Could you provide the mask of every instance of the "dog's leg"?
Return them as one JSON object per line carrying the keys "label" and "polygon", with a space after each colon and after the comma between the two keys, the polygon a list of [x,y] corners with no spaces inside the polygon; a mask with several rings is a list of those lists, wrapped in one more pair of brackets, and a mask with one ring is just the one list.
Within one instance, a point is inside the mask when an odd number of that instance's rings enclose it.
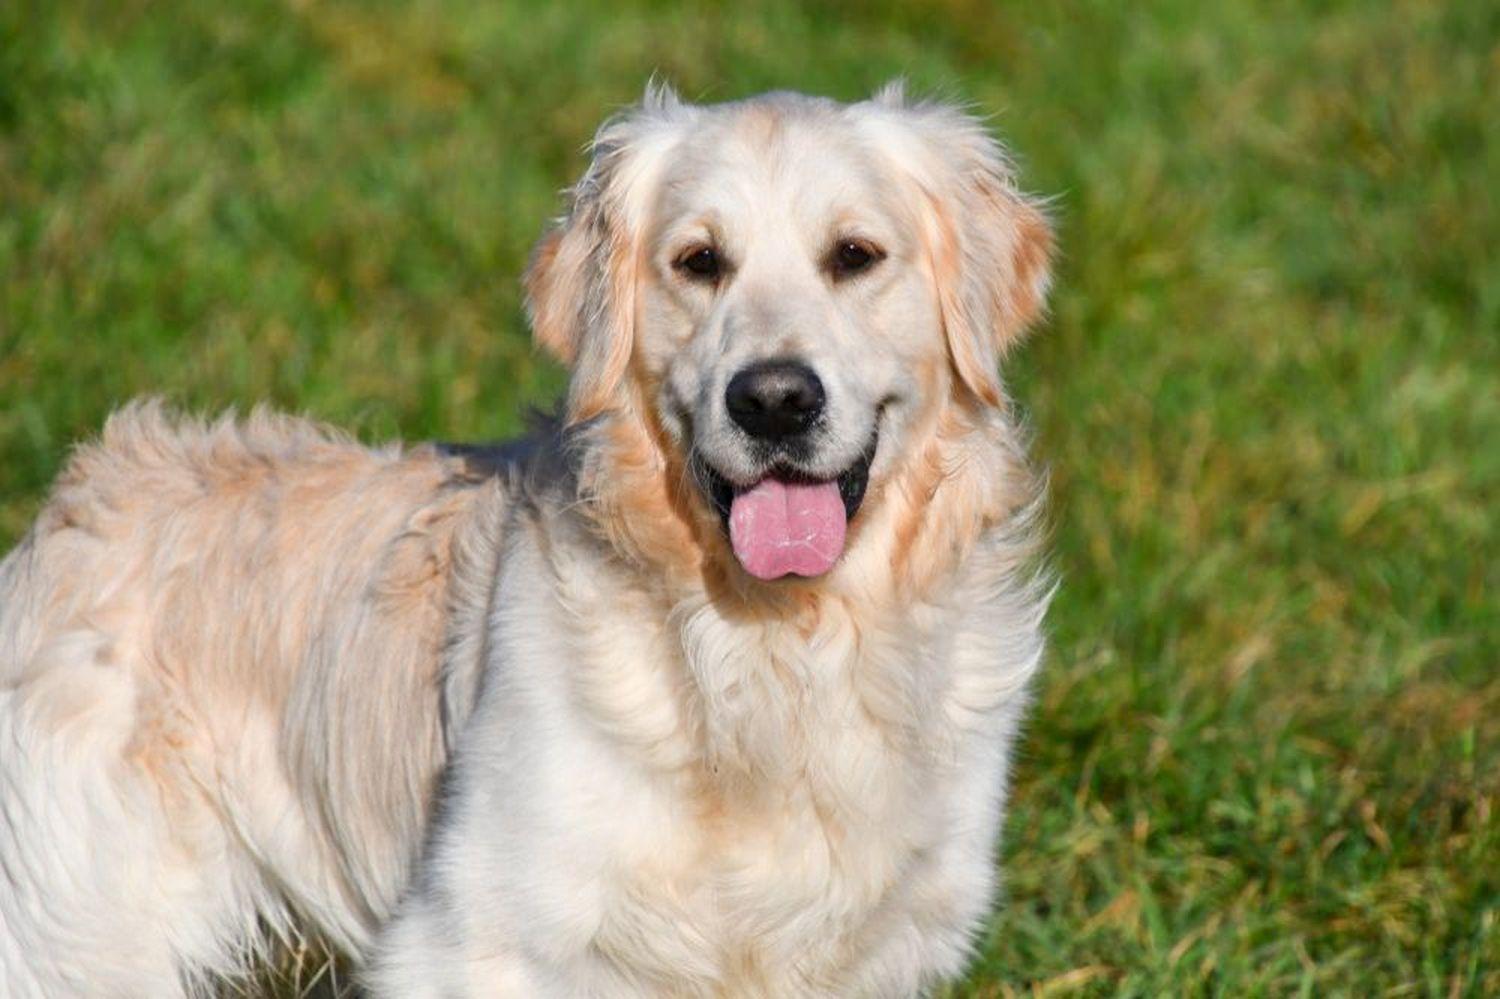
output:
{"label": "dog's leg", "polygon": [[138,693],[131,672],[113,659],[110,638],[94,630],[57,635],[0,687],[0,974],[1,992],[14,999],[80,996],[171,997],[195,992],[195,977],[232,964],[233,865],[225,859],[221,834],[216,857],[202,852],[215,844],[213,816],[178,807],[182,789],[167,788],[138,757]]}
{"label": "dog's leg", "polygon": [[408,900],[399,916],[383,931],[375,958],[363,978],[372,996],[378,999],[536,999],[573,994],[549,985],[518,956],[510,952],[475,954],[459,941],[467,934],[459,927],[447,925],[443,914],[422,895]]}

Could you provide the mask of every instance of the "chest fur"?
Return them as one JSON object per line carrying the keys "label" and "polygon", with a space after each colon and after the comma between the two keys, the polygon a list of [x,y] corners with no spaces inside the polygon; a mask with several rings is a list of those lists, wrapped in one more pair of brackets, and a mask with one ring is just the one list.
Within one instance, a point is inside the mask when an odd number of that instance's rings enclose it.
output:
{"label": "chest fur", "polygon": [[[784,977],[813,981],[852,952],[880,916],[904,905],[955,818],[954,777],[968,734],[955,722],[950,698],[960,657],[950,637],[910,616],[892,633],[869,632],[841,608],[787,622],[731,621],[706,602],[652,615],[619,603],[576,633],[588,651],[578,675],[595,726],[635,765],[632,778],[651,788],[656,805],[642,824],[620,832],[621,878],[603,912],[599,943],[637,967],[654,965],[662,976],[678,977],[698,965],[694,990],[794,995]],[[640,926],[658,927],[646,936],[655,952],[644,952]]]}
{"label": "chest fur", "polygon": [[571,798],[580,782],[609,805],[610,821],[586,838],[605,882],[589,881],[591,948],[634,983],[654,982],[651,994],[825,995],[886,946],[910,946],[919,926],[944,925],[959,949],[968,924],[986,905],[1004,762],[1022,690],[1040,652],[1037,601],[1025,588],[976,587],[940,602],[879,608],[832,596],[765,614],[701,594],[669,601],[587,561],[552,561],[554,588],[526,615],[527,633],[567,637],[542,659],[561,666],[533,673],[571,732],[587,737],[589,763],[566,785]]}

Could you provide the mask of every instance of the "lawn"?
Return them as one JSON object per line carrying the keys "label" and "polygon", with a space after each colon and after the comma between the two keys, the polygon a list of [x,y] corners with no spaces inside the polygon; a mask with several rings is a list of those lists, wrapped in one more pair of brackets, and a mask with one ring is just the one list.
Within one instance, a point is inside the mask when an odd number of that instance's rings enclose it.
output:
{"label": "lawn", "polygon": [[563,376],[528,345],[517,274],[601,116],[633,99],[653,70],[708,101],[783,86],[857,98],[891,76],[974,102],[1018,151],[1029,189],[1055,195],[1062,250],[1051,316],[1007,373],[1053,475],[1054,563],[1063,582],[1051,621],[1054,643],[1020,759],[1003,853],[1008,889],[968,981],[951,995],[1500,995],[1500,219],[1500,6],[1480,2],[1166,2],[763,4],[352,2],[20,1],[0,5],[0,548],[23,533],[72,441],[92,433],[112,406],[143,392],[208,410],[265,399],[352,427],[367,438],[491,439],[516,429],[521,408],[553,397]]}

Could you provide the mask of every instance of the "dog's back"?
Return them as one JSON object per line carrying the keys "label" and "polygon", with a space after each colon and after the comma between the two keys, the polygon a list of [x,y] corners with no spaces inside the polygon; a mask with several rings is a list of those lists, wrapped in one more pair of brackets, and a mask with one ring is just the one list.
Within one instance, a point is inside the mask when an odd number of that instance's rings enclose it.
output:
{"label": "dog's back", "polygon": [[[290,905],[340,946],[359,952],[375,922],[392,906],[417,849],[431,788],[443,756],[437,704],[446,622],[463,601],[463,564],[489,559],[459,529],[476,516],[495,518],[502,503],[498,484],[464,475],[460,461],[430,449],[370,449],[306,421],[259,412],[244,421],[174,421],[151,403],[129,407],[111,419],[100,441],[78,449],[28,537],[0,565],[0,867],[11,890],[0,893],[0,975],[10,995],[153,994],[176,967],[232,967],[262,918],[274,925]],[[122,948],[121,924],[135,927]]]}

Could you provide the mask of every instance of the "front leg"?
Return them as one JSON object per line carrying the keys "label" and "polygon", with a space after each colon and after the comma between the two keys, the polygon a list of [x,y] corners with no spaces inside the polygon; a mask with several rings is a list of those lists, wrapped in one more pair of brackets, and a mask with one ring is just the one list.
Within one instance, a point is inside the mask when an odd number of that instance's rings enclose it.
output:
{"label": "front leg", "polygon": [[380,934],[372,960],[362,979],[373,998],[378,999],[522,999],[569,995],[546,984],[548,976],[512,949],[479,946],[462,925],[461,914],[441,905],[430,890],[418,890],[404,902],[396,917]]}

